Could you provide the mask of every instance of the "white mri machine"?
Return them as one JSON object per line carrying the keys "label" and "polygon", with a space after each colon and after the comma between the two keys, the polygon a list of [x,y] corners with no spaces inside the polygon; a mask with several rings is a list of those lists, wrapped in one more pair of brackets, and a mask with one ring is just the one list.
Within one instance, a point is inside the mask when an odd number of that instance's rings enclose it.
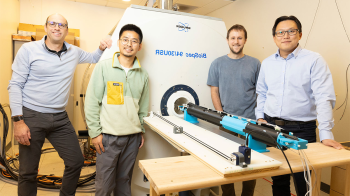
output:
{"label": "white mri machine", "polygon": [[[227,30],[224,23],[221,19],[193,14],[141,6],[131,5],[125,12],[121,19],[118,23],[111,38],[115,43],[119,38],[119,31],[126,24],[134,24],[140,27],[143,33],[142,49],[137,55],[141,65],[148,72],[150,80],[150,111],[161,111],[163,116],[172,115],[183,119],[183,113],[177,109],[177,106],[190,102],[195,103],[208,108],[213,108],[210,92],[210,87],[206,85],[209,68],[213,60],[228,53],[228,49],[226,39],[226,34]],[[144,147],[140,149],[134,168],[132,184],[132,195],[138,196],[149,194],[149,182],[145,182],[143,173],[138,166],[138,160],[166,157],[179,156],[181,152],[145,125],[146,130]],[[93,69],[95,65],[89,65],[85,71],[82,86],[82,94],[84,94]],[[116,44],[109,49],[106,49],[100,60],[111,58],[115,52],[120,50]]]}

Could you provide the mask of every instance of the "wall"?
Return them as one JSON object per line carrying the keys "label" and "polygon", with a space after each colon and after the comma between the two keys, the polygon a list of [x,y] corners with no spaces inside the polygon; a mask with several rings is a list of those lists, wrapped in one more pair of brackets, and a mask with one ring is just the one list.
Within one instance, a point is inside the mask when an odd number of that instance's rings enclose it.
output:
{"label": "wall", "polygon": [[[19,0],[0,0],[0,11],[1,15],[0,20],[0,75],[0,101],[1,105],[9,103],[9,98],[8,94],[7,87],[11,78],[11,68],[13,56],[12,55],[12,39],[11,35],[14,33],[17,33],[17,29],[19,22],[20,9],[19,8]],[[0,115],[1,119],[0,120],[1,125],[0,126],[0,130],[1,138],[3,133],[2,130],[3,128],[2,115]],[[5,109],[9,118],[11,116],[9,108]],[[11,131],[11,126],[10,129]],[[9,137],[8,140],[9,142]]]}
{"label": "wall", "polygon": [[[303,25],[303,36],[300,43],[304,48],[308,37],[306,48],[318,52],[326,59],[332,72],[337,98],[336,108],[339,107],[345,98],[346,92],[345,73],[347,65],[350,63],[350,43],[348,42],[335,5],[335,1],[321,0],[316,19],[310,32],[319,0],[295,0],[291,1],[283,0],[238,0],[207,15],[222,18],[225,22],[227,28],[237,23],[244,25],[248,31],[248,41],[245,48],[245,53],[261,60],[276,52],[277,48],[272,39],[271,30],[275,19],[282,15],[294,15],[298,17]],[[81,48],[88,51],[92,51],[96,49],[101,39],[106,35],[119,20],[124,12],[123,9],[105,7],[63,0],[20,0],[20,23],[44,24],[47,16],[53,13],[59,13],[65,16],[69,22],[69,27],[76,28],[81,30]],[[340,121],[342,113],[342,109],[334,112],[335,122],[334,133],[336,141],[343,141],[350,140],[350,132],[347,127],[347,123],[350,119],[350,115],[349,106],[346,111],[344,118]],[[350,37],[350,12],[346,11],[350,9],[350,1],[346,0],[337,0],[340,11],[347,31]],[[1,94],[0,101],[2,101],[2,89],[6,88],[9,77],[4,72],[1,66],[0,75],[1,81],[0,90]],[[86,65],[79,65],[77,69],[75,80],[75,88],[79,88],[83,70],[85,69]],[[77,114],[75,121],[80,121],[81,117],[78,111]],[[8,59],[8,55],[3,55],[0,59],[2,67],[3,56]],[[9,21],[8,20],[0,19],[1,24]],[[75,101],[79,100],[77,92],[75,96]],[[5,85],[3,82],[3,77],[7,77]],[[11,9],[5,8],[7,12]],[[11,73],[8,69],[6,73]],[[11,0],[12,3],[17,0]],[[0,51],[0,55],[4,54]]]}
{"label": "wall", "polygon": [[[117,23],[124,13],[125,9],[114,8],[89,4],[63,0],[20,0],[20,22],[24,23],[40,25],[44,25],[47,17],[55,12],[63,15],[68,20],[69,28],[80,29],[80,48],[86,51],[92,52],[98,48],[100,40],[106,37],[107,35]],[[70,101],[67,110],[69,114],[70,107],[74,107],[74,118],[70,117],[76,130],[81,130],[85,129],[80,111],[79,105],[76,107],[76,101],[81,101],[79,96],[82,78],[87,64],[80,64],[76,69],[74,81],[74,98],[72,93],[70,99],[74,99],[75,101]]]}
{"label": "wall", "polygon": [[[346,96],[346,83],[345,72],[347,67],[350,63],[350,45],[339,16],[335,1],[323,0],[295,0],[291,1],[283,0],[238,0],[231,4],[208,14],[208,16],[222,18],[228,28],[235,24],[241,24],[245,26],[248,32],[248,40],[244,52],[247,54],[257,58],[261,61],[278,50],[272,38],[272,27],[276,18],[283,15],[295,15],[301,22],[303,26],[303,35],[300,43],[302,47],[319,53],[324,57],[328,64],[332,73],[337,98],[336,109],[342,104]],[[334,110],[335,125],[333,132],[336,140],[340,142],[350,140],[350,129],[347,127],[350,119],[350,107],[348,106],[342,120],[340,120],[344,107],[338,110]],[[338,6],[347,32],[350,37],[350,12],[347,11],[350,9],[350,1],[346,0],[337,0]],[[323,173],[322,181],[329,184],[330,169],[326,169]],[[319,3],[317,15],[315,14]],[[314,17],[315,21],[312,28]]]}
{"label": "wall", "polygon": [[44,25],[47,17],[52,14],[57,13],[61,14],[68,20],[69,28],[80,29],[80,47],[87,51],[94,51],[98,46],[101,39],[105,37],[116,24],[124,13],[124,9],[115,8],[95,5],[64,0],[20,0],[20,22],[25,23],[41,25]]}

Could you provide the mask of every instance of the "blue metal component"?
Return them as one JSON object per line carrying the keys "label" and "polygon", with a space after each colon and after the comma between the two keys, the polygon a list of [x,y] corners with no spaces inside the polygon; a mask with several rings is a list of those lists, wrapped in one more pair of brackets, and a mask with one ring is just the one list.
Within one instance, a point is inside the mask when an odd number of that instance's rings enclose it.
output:
{"label": "blue metal component", "polygon": [[247,138],[248,136],[248,147],[249,147],[254,150],[261,153],[267,152],[271,152],[267,149],[266,150],[267,145],[254,139],[253,138],[250,134],[249,137],[247,133],[246,136]]}
{"label": "blue metal component", "polygon": [[[257,122],[252,120],[236,116],[229,115],[223,116],[220,124],[226,129],[241,135],[244,135],[248,140],[248,147],[243,147],[240,149],[240,153],[245,154],[245,150],[249,148],[261,153],[268,152],[270,151],[266,149],[267,145],[261,141],[255,140],[251,134],[247,133],[246,127],[248,123],[254,124],[256,127]],[[277,132],[278,136],[277,137],[277,143],[282,146],[284,146],[288,148],[292,148],[296,150],[307,149],[308,141],[303,139],[297,138],[297,140],[292,138],[288,138],[284,137],[282,133]],[[197,117],[188,114],[186,106],[179,106],[180,110],[184,111],[184,120],[185,120],[191,123],[198,123]],[[248,160],[248,157],[245,157],[245,160]],[[293,135],[291,132],[289,135]],[[265,130],[262,131],[266,132]],[[256,137],[258,136],[253,136]]]}
{"label": "blue metal component", "polygon": [[293,140],[286,138],[281,134],[279,134],[277,138],[277,143],[282,146],[289,147],[287,148],[292,148],[296,150],[304,149],[308,149],[307,148],[308,141],[303,139],[298,138],[298,140]]}
{"label": "blue metal component", "polygon": [[[191,123],[196,124],[194,123],[199,123],[198,119],[195,117],[189,114],[188,113],[186,108],[184,111],[184,120]],[[179,108],[182,110],[184,109]]]}
{"label": "blue metal component", "polygon": [[220,122],[224,128],[239,134],[242,135],[246,135],[246,133],[242,131],[244,130],[248,122],[240,120],[234,116],[235,117],[224,116],[221,122]]}

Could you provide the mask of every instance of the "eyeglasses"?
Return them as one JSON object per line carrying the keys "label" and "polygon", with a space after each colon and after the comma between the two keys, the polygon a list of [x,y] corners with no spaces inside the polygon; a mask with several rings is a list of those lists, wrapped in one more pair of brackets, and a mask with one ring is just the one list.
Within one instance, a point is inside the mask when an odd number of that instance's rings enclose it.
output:
{"label": "eyeglasses", "polygon": [[56,27],[57,24],[59,28],[62,29],[66,28],[68,25],[64,23],[59,23],[52,21],[48,21],[47,24],[51,27],[53,28]]}
{"label": "eyeglasses", "polygon": [[298,32],[300,31],[297,29],[289,29],[291,30],[283,31],[279,31],[275,32],[275,35],[278,37],[283,37],[284,36],[287,31],[290,36],[294,35]]}
{"label": "eyeglasses", "polygon": [[135,45],[139,43],[138,40],[134,39],[129,39],[131,40],[124,38],[123,38],[121,39],[120,39],[123,45],[127,45],[129,42],[130,41],[131,45]]}

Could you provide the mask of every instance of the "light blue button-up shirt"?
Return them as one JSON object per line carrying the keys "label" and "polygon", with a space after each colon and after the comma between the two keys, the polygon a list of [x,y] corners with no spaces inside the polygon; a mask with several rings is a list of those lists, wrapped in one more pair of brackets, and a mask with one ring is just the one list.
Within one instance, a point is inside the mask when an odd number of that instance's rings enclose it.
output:
{"label": "light blue button-up shirt", "polygon": [[332,76],[327,64],[320,54],[304,49],[300,45],[285,59],[279,55],[279,51],[264,60],[262,63],[257,85],[257,95],[258,93],[256,112],[256,119],[264,118],[264,113],[272,117],[276,117],[292,121],[305,121],[318,120],[320,141],[327,139],[334,139],[331,129],[333,128],[334,122],[332,109],[334,108],[336,100],[333,83]]}

